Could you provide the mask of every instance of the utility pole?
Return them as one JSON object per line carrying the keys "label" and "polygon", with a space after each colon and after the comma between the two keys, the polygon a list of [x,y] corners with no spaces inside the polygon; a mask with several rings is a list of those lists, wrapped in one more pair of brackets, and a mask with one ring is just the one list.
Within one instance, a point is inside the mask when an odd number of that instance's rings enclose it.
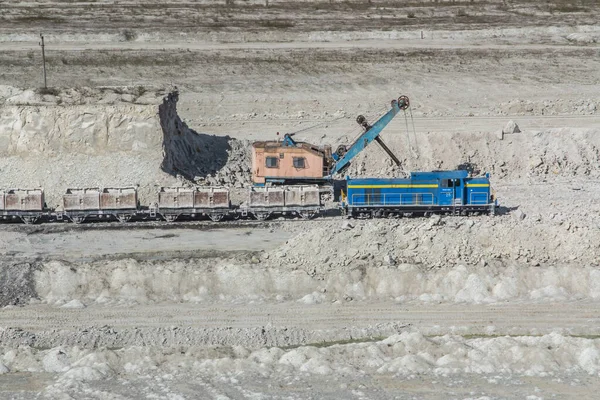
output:
{"label": "utility pole", "polygon": [[40,45],[42,49],[43,67],[44,84],[44,88],[47,88],[46,68],[45,53],[45,47],[44,38],[42,34],[40,33],[41,42],[38,44]]}

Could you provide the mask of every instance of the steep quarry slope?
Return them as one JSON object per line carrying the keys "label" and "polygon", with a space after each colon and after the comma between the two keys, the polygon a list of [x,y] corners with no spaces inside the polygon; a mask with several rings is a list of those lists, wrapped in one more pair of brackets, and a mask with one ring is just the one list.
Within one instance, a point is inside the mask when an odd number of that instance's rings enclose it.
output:
{"label": "steep quarry slope", "polygon": [[250,142],[243,140],[236,140],[226,136],[218,136],[195,132],[179,116],[176,108],[179,97],[178,92],[173,92],[164,98],[159,108],[160,123],[164,134],[163,148],[164,152],[164,158],[161,167],[164,171],[172,175],[179,175],[187,180],[200,184],[210,184],[215,185],[224,184],[230,186],[242,187],[250,183]]}
{"label": "steep quarry slope", "polygon": [[6,188],[21,187],[41,187],[45,189],[48,206],[57,206],[61,195],[69,187],[139,186],[141,199],[147,199],[154,187],[173,181],[169,176],[160,172],[158,167],[162,160],[161,144],[163,136],[158,119],[157,110],[165,90],[132,93],[129,89],[119,90],[65,90],[41,96],[30,90],[18,90],[10,88],[4,90],[5,96],[0,115],[0,187]]}
{"label": "steep quarry slope", "polygon": [[[68,187],[92,187],[137,186],[141,203],[148,204],[156,200],[155,193],[159,186],[185,184],[183,177],[201,182],[218,171],[224,176],[237,173],[238,181],[247,181],[246,174],[248,168],[223,169],[233,148],[236,154],[245,154],[240,143],[230,146],[228,137],[218,137],[194,132],[179,118],[176,108],[178,97],[176,92],[168,93],[163,89],[128,88],[51,90],[46,94],[39,94],[32,90],[21,90],[10,87],[1,87],[0,95],[0,188],[16,188],[43,187],[46,191],[46,201],[51,208],[60,204],[60,196]],[[225,182],[232,183],[230,179],[209,179],[209,183]]]}
{"label": "steep quarry slope", "polygon": [[420,133],[416,136],[394,128],[385,131],[386,142],[402,162],[401,168],[396,167],[382,150],[374,145],[357,157],[349,171],[349,175],[392,176],[402,176],[411,171],[443,170],[459,168],[468,170],[475,175],[490,172],[495,182],[527,178],[532,178],[536,180],[575,177],[589,177],[596,178],[600,175],[600,171],[597,167],[600,162],[600,130],[596,128],[570,128],[537,130],[528,129],[518,133],[503,135],[501,126],[497,133],[475,132],[447,133],[441,132]]}
{"label": "steep quarry slope", "polygon": [[[596,300],[600,298],[600,272],[597,268],[600,256],[594,244],[600,240],[598,229],[581,221],[554,214],[540,216],[533,214],[522,219],[510,215],[472,218],[454,217],[404,220],[352,221],[327,220],[315,224],[291,221],[272,224],[269,235],[258,229],[214,231],[208,233],[222,243],[210,244],[212,254],[202,250],[210,241],[190,231],[170,230],[168,235],[142,231],[128,232],[94,231],[43,235],[35,234],[6,234],[5,246],[17,255],[3,262],[0,305],[26,304],[33,300],[58,307],[75,299],[86,305],[122,304],[151,304],[157,302],[197,303],[263,301],[297,301],[310,304],[349,300],[448,302],[491,303],[512,300],[546,301],[583,299]],[[93,242],[114,244],[111,239],[131,249],[108,259],[99,249],[96,262],[88,252],[76,251],[82,237]],[[155,259],[148,246],[175,259]],[[273,249],[264,249],[278,240],[282,243],[286,237],[290,238]],[[239,252],[240,242],[253,249]],[[165,252],[170,240],[172,252]],[[36,249],[33,253],[21,241]],[[218,252],[219,245],[230,250]],[[100,246],[88,245],[93,250]]]}

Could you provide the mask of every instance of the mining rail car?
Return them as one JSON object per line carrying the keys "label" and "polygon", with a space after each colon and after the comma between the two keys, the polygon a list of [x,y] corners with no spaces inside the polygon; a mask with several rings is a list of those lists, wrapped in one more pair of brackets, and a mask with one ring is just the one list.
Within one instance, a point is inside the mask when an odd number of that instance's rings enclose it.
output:
{"label": "mining rail car", "polygon": [[86,188],[70,188],[63,194],[61,207],[48,208],[44,201],[44,193],[42,189],[19,189],[0,191],[0,221],[10,222],[20,221],[28,224],[39,222],[54,222],[61,221],[79,223],[117,220],[121,222],[147,220],[161,220],[172,222],[181,219],[200,218],[205,217],[217,222],[225,218],[253,217],[258,220],[264,220],[274,215],[283,216],[293,215],[308,219],[313,218],[324,208],[321,199],[323,189],[317,186],[295,186],[291,187],[254,187],[249,190],[247,201],[240,205],[231,205],[229,188],[223,187],[201,187],[197,188],[177,187],[164,187],[159,190],[157,202],[143,206],[138,200],[137,191],[134,187]]}
{"label": "mining rail car", "polygon": [[65,218],[77,223],[87,220],[99,220],[111,218],[115,218],[122,222],[127,222],[137,214],[139,206],[137,198],[137,190],[132,187],[126,187],[124,188],[76,188],[67,189],[67,193],[62,196],[63,203],[62,212],[54,212],[55,217],[60,220]]}
{"label": "mining rail car", "polygon": [[42,189],[11,189],[9,190],[0,190],[0,220],[4,221],[8,221],[20,220],[26,223],[33,223],[39,221],[44,215],[48,214],[45,208],[44,197],[44,193]]}

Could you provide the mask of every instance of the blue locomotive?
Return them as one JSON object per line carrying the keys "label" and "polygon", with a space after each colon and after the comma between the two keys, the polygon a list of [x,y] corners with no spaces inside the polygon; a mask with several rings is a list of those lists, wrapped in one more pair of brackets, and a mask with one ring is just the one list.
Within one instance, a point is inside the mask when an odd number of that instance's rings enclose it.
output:
{"label": "blue locomotive", "polygon": [[494,214],[497,203],[491,190],[488,173],[485,177],[470,178],[467,171],[461,170],[451,171],[412,172],[409,179],[381,179],[377,178],[357,179],[346,178],[346,189],[342,190],[341,207],[346,214],[353,217],[383,217],[397,215],[425,215],[436,213],[463,215],[474,213]]}

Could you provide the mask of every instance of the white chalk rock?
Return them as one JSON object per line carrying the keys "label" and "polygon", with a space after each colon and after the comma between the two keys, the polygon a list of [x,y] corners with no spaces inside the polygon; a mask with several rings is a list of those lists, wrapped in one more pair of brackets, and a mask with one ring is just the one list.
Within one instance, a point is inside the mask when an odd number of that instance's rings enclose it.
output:
{"label": "white chalk rock", "polygon": [[521,210],[517,210],[515,211],[514,211],[513,215],[515,219],[521,221],[519,220],[524,220],[526,218],[526,214],[522,211]]}
{"label": "white chalk rock", "polygon": [[67,354],[63,350],[62,348],[56,348],[50,350],[47,355],[43,358],[42,362],[45,372],[63,372],[69,369],[71,365]]}
{"label": "white chalk rock", "polygon": [[101,380],[105,378],[106,374],[101,369],[93,367],[85,366],[80,367],[76,367],[69,370],[61,377],[65,380],[78,381],[90,381]]}
{"label": "white chalk rock", "polygon": [[9,372],[10,372],[9,368],[3,364],[1,362],[0,364],[0,375],[5,374]]}
{"label": "white chalk rock", "polygon": [[342,222],[342,224],[341,228],[345,230],[349,230],[355,228],[353,227],[355,226],[348,221],[346,220]]}
{"label": "white chalk rock", "polygon": [[530,167],[533,168],[537,168],[543,165],[544,163],[544,162],[541,157],[537,156],[533,156],[535,157],[530,158],[529,163]]}
{"label": "white chalk rock", "polygon": [[384,263],[388,265],[392,266],[396,265],[396,261],[393,256],[394,255],[388,254],[386,254],[383,258]]}
{"label": "white chalk rock", "polygon": [[315,292],[306,295],[299,299],[298,302],[309,305],[322,303],[325,299],[325,295],[321,293]]}
{"label": "white chalk rock", "polygon": [[81,309],[85,308],[85,306],[80,300],[76,299],[75,299],[61,306],[61,308],[74,309]]}
{"label": "white chalk rock", "polygon": [[506,125],[502,132],[505,134],[509,134],[520,133],[521,131],[517,124],[512,120],[510,120]]}
{"label": "white chalk rock", "polygon": [[600,35],[596,35],[592,33],[572,33],[566,37],[567,40],[571,42],[582,43],[595,43],[599,41],[600,41]]}

